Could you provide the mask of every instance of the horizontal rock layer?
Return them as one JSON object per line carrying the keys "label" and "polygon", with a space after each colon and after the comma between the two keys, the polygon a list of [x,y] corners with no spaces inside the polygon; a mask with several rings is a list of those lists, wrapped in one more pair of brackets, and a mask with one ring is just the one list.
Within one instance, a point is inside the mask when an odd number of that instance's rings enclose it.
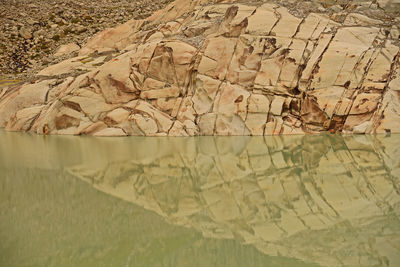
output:
{"label": "horizontal rock layer", "polygon": [[148,136],[245,135],[300,134],[327,131],[349,133],[381,133],[400,132],[400,74],[399,29],[386,20],[373,19],[358,13],[346,13],[343,19],[334,19],[323,14],[311,13],[303,17],[296,17],[285,7],[270,3],[246,4],[229,1],[204,1],[177,1],[146,20],[132,21],[96,35],[79,52],[80,56],[49,67],[39,73],[38,82],[3,89],[0,94],[0,126],[12,131],[29,131],[41,134],[87,134],[101,136],[143,135]]}

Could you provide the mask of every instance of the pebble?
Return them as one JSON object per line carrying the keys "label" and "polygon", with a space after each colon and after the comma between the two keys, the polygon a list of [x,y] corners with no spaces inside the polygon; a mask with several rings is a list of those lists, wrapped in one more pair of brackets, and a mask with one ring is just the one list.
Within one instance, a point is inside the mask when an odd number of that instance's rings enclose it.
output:
{"label": "pebble", "polygon": [[29,39],[32,38],[32,32],[28,29],[24,27],[23,27],[19,30],[19,34],[25,39]]}

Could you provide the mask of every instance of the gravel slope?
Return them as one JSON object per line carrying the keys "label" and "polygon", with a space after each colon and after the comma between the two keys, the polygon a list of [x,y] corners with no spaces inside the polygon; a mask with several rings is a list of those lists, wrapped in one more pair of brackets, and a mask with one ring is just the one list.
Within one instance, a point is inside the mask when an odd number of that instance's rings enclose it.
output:
{"label": "gravel slope", "polygon": [[6,79],[25,79],[30,76],[37,70],[62,59],[53,56],[56,51],[62,44],[75,43],[80,46],[86,42],[89,37],[99,31],[125,22],[131,19],[140,19],[150,16],[154,11],[164,7],[174,0],[46,0],[0,0],[0,81]]}

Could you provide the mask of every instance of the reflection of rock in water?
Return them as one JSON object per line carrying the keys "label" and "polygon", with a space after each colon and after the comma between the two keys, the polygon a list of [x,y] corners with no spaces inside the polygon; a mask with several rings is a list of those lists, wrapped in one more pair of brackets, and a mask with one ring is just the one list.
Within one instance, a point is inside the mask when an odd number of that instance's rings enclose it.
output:
{"label": "reflection of rock in water", "polygon": [[398,217],[400,212],[400,175],[399,152],[391,138],[319,136],[295,136],[297,137],[235,138],[170,139],[167,146],[155,145],[152,153],[148,151],[150,145],[145,138],[130,156],[105,165],[97,165],[97,169],[90,168],[85,164],[68,168],[69,172],[89,182],[102,191],[138,204],[163,216],[170,222],[194,228],[202,232],[204,236],[218,238],[235,238],[252,245],[268,255],[281,255],[319,263],[325,266],[347,265],[352,266],[364,266],[381,265],[400,266],[400,221]]}

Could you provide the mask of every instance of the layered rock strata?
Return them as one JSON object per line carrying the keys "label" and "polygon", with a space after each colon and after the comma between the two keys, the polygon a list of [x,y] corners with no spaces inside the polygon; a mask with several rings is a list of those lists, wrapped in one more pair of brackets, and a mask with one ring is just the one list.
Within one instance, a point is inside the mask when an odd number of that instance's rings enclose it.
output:
{"label": "layered rock strata", "polygon": [[0,94],[0,126],[12,131],[29,131],[41,134],[86,134],[100,136],[119,136],[134,135],[157,136],[235,135],[263,135],[311,133],[327,131],[349,133],[381,133],[400,132],[400,74],[399,29],[391,18],[372,18],[356,12],[344,13],[342,17],[315,13],[295,16],[285,7],[271,3],[259,2],[245,4],[238,1],[177,1],[148,19],[140,21],[132,21],[94,36],[79,52],[79,56],[49,67],[39,73],[38,82],[3,89]]}

